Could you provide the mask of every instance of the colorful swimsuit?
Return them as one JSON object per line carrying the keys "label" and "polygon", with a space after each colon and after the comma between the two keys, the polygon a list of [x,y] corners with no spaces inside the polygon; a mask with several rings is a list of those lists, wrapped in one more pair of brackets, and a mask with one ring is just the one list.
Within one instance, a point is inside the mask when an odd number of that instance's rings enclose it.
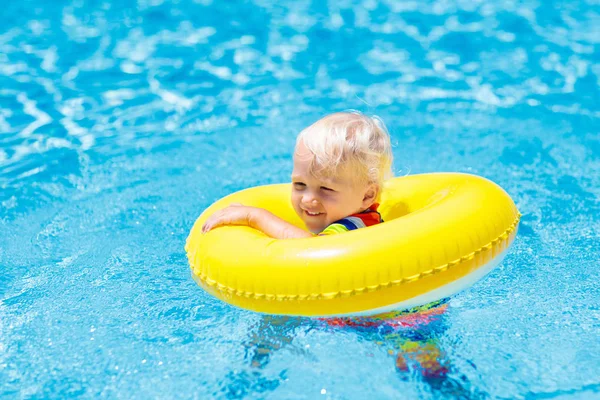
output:
{"label": "colorful swimsuit", "polygon": [[357,229],[366,227],[381,223],[383,221],[377,209],[379,205],[378,203],[374,203],[365,211],[351,215],[334,222],[328,226],[320,233],[317,235],[328,235],[342,233]]}

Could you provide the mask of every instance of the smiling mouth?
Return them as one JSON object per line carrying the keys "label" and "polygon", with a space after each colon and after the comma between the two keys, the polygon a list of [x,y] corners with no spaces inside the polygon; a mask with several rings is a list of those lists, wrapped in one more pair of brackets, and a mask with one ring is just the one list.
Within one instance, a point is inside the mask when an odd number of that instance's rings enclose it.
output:
{"label": "smiling mouth", "polygon": [[306,210],[304,210],[305,213],[310,216],[318,216],[323,214],[324,213],[318,212],[310,212]]}

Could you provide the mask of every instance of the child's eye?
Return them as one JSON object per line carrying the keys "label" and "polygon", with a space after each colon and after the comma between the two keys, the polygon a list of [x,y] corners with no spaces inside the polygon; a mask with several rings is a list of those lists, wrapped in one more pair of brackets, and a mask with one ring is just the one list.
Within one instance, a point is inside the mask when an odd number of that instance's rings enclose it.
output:
{"label": "child's eye", "polygon": [[321,185],[321,189],[325,191],[334,192],[335,190],[328,187],[322,186]]}
{"label": "child's eye", "polygon": [[302,189],[306,187],[306,184],[305,184],[301,182],[294,182],[293,184],[296,189]]}

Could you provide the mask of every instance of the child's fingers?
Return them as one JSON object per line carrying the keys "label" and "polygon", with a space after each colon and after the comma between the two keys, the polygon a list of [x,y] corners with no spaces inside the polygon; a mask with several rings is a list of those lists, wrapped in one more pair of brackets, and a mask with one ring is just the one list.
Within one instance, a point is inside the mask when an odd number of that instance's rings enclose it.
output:
{"label": "child's fingers", "polygon": [[210,217],[209,217],[205,223],[202,228],[202,232],[205,233],[213,229],[218,222],[219,215],[217,214],[215,214]]}
{"label": "child's fingers", "polygon": [[218,226],[218,223],[208,223],[203,226],[203,233],[207,233],[208,232],[217,226]]}

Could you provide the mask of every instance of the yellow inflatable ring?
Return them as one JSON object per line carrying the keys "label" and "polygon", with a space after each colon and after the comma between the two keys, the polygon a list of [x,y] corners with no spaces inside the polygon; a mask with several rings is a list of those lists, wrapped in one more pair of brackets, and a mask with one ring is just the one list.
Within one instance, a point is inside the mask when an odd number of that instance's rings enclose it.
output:
{"label": "yellow inflatable ring", "polygon": [[215,297],[238,307],[270,314],[310,316],[349,316],[370,315],[411,308],[450,296],[476,282],[502,261],[515,237],[520,216],[513,201],[504,190],[489,180],[468,174],[436,173],[395,178],[387,182],[383,190],[380,208],[384,223],[342,234],[303,239],[277,240],[249,227],[233,226],[220,227],[202,235],[201,228],[207,217],[215,211],[235,202],[265,208],[297,226],[304,227],[290,204],[290,183],[251,188],[229,195],[210,206],[197,220],[186,242],[186,249],[193,277],[202,288]]}

